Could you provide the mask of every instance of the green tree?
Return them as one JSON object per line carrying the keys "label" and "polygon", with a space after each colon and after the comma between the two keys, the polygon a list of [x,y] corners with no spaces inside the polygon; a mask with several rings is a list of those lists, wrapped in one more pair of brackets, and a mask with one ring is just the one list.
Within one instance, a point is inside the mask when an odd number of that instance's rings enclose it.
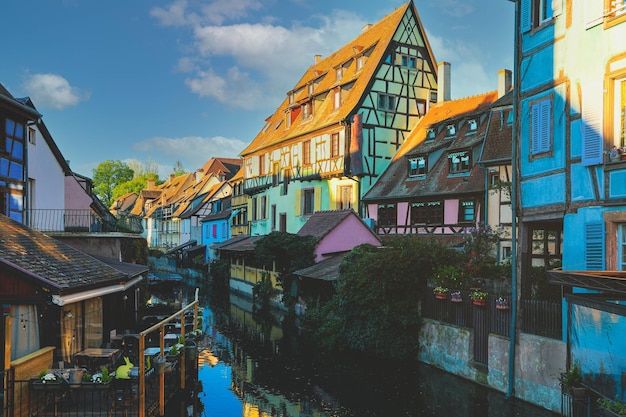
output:
{"label": "green tree", "polygon": [[412,237],[398,237],[387,240],[382,248],[366,245],[357,246],[344,259],[340,267],[340,276],[336,285],[336,293],[332,300],[320,309],[310,309],[305,317],[306,329],[323,348],[329,349],[352,350],[399,359],[415,359],[418,345],[417,337],[421,320],[419,309],[419,301],[430,277],[451,255],[452,251],[439,243]]}
{"label": "green tree", "polygon": [[315,261],[314,249],[317,242],[317,238],[313,236],[303,236],[282,232],[273,232],[258,240],[255,246],[255,258],[259,264],[270,270],[274,265],[278,273],[277,282],[283,289],[283,303],[289,308],[293,307],[298,294],[294,292],[293,282],[295,278],[293,274],[294,271],[313,265]]}
{"label": "green tree", "polygon": [[93,178],[94,190],[96,194],[101,201],[109,207],[113,201],[113,190],[118,185],[131,180],[134,175],[133,170],[126,164],[118,160],[108,160],[99,164],[93,171]]}
{"label": "green tree", "polygon": [[173,173],[175,177],[177,177],[187,173],[182,164],[180,160],[177,160],[173,168]]}
{"label": "green tree", "polygon": [[135,177],[129,181],[127,181],[118,185],[113,189],[112,198],[115,199],[119,197],[128,193],[134,193],[138,195],[143,190],[147,188],[148,180],[152,179],[155,180],[155,185],[161,184],[162,182],[156,173],[146,173]]}

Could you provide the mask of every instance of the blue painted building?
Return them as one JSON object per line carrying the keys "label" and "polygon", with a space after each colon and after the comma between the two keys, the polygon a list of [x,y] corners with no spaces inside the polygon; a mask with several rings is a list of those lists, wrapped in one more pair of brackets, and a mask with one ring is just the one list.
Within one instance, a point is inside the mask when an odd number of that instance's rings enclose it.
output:
{"label": "blue painted building", "polygon": [[532,296],[529,278],[531,266],[563,267],[551,273],[552,283],[561,284],[564,291],[564,313],[563,339],[567,352],[567,368],[575,361],[580,362],[587,383],[604,397],[626,399],[626,358],[621,347],[626,346],[626,335],[622,330],[626,323],[626,210],[626,158],[621,151],[625,147],[626,113],[626,14],[623,1],[598,0],[576,1],[518,0],[516,43],[516,72],[514,84],[517,88],[514,162],[517,179],[515,192],[519,236],[517,272],[518,295],[522,300]]}

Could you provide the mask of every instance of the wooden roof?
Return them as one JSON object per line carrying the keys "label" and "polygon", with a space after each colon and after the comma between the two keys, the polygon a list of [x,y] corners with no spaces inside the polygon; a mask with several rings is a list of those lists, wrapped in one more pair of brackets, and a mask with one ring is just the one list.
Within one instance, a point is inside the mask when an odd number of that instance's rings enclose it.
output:
{"label": "wooden roof", "polygon": [[[275,113],[266,119],[266,124],[251,143],[239,154],[243,157],[292,139],[312,136],[321,130],[337,124],[351,117],[357,109],[368,89],[373,78],[385,56],[393,37],[401,26],[401,22],[406,13],[412,11],[419,23],[419,17],[412,1],[398,8],[374,25],[365,30],[357,37],[329,56],[312,65],[304,74],[277,109]],[[300,105],[311,100],[316,103],[311,119],[303,121]],[[342,103],[338,110],[334,108],[332,90],[342,86]],[[356,57],[366,53],[367,59],[362,69],[357,69]],[[285,114],[291,110],[292,119],[289,127],[285,127]],[[434,58],[424,32],[422,38],[433,62]],[[343,75],[339,81],[335,73],[338,68],[343,68]],[[309,94],[309,84],[314,86],[313,94]],[[421,21],[418,28],[422,30]]]}

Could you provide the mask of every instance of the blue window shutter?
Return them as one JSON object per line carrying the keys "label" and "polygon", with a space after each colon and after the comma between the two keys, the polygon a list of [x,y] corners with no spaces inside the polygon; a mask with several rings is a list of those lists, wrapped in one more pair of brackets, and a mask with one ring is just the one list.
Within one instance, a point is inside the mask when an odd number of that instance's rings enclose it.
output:
{"label": "blue window shutter", "polygon": [[539,153],[539,142],[541,121],[541,117],[540,106],[536,104],[531,105],[531,154],[535,154]]}
{"label": "blue window shutter", "polygon": [[540,144],[540,152],[546,152],[550,151],[551,123],[551,100],[545,100],[541,102],[541,122],[540,129],[541,127]]}
{"label": "blue window shutter", "polygon": [[604,233],[603,222],[591,222],[585,224],[585,266],[586,270],[604,270]]}
{"label": "blue window shutter", "polygon": [[532,7],[531,2],[533,0],[521,0],[521,7],[520,22],[522,34],[531,30],[532,24],[532,18],[531,11]]}
{"label": "blue window shutter", "polygon": [[582,165],[587,166],[601,164],[603,161],[603,140],[602,135],[603,119],[603,82],[599,81],[584,85],[582,88],[582,128],[583,132],[582,161]]}
{"label": "blue window shutter", "polygon": [[550,151],[551,147],[551,99],[545,99],[545,100],[535,103],[531,107],[531,153],[534,155]]}

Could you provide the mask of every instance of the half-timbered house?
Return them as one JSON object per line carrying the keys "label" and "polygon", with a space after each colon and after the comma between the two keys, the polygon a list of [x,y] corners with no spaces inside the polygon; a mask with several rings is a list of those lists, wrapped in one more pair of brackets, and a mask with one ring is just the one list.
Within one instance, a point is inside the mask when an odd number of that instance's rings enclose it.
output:
{"label": "half-timbered house", "polygon": [[274,114],[267,118],[261,131],[241,153],[244,160],[244,190],[251,198],[248,213],[251,224],[251,233],[263,235],[275,230],[296,233],[311,214],[321,210],[354,209],[361,214],[359,201],[385,169],[412,129],[437,98],[437,65],[413,0],[391,13],[374,25],[366,25],[358,37],[324,59],[319,56],[281,103]]}
{"label": "half-timbered house", "polygon": [[[396,155],[393,161],[374,186],[363,198],[367,218],[373,219],[377,233],[383,235],[408,234],[434,236],[451,244],[462,242],[464,234],[470,229],[486,223],[487,179],[485,167],[479,164],[488,131],[507,127],[507,122],[490,118],[492,104],[510,90],[511,71],[500,71],[500,90],[470,97],[437,103],[420,122]],[[511,119],[506,130],[510,134]],[[509,147],[511,143],[510,135],[507,142]]]}

